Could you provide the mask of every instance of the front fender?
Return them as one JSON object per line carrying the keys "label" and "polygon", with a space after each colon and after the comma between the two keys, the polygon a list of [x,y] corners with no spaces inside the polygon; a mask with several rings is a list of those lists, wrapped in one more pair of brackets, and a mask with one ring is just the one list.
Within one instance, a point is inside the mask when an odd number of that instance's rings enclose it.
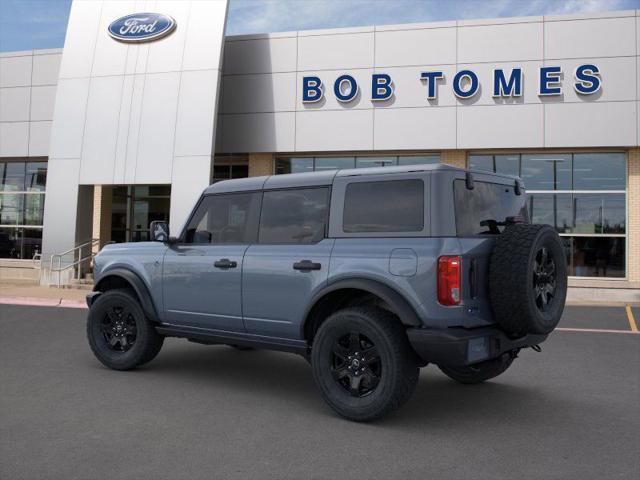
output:
{"label": "front fender", "polygon": [[[103,293],[105,286],[114,279],[124,280],[135,292],[147,317],[152,321],[159,322],[158,310],[155,305],[149,288],[138,274],[129,269],[121,267],[116,267],[102,272],[99,280],[93,288],[94,293]],[[100,295],[92,295],[91,298],[87,297],[87,301],[92,303]]]}

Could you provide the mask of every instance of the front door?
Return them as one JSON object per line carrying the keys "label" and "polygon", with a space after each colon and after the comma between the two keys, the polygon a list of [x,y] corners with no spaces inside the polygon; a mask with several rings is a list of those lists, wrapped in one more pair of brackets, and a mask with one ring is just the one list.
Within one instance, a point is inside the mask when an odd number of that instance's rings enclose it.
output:
{"label": "front door", "polygon": [[300,338],[301,323],[312,296],[327,282],[331,251],[334,240],[325,238],[329,203],[329,187],[324,187],[275,190],[264,192],[260,222],[258,243],[249,247],[245,254],[243,268],[243,312],[245,325],[248,333],[296,340]]}
{"label": "front door", "polygon": [[260,206],[260,193],[232,193],[205,196],[201,200],[180,241],[168,249],[164,259],[163,287],[165,322],[170,324],[208,329],[241,332],[245,331],[242,319],[241,280],[244,256],[249,244],[255,242]]}

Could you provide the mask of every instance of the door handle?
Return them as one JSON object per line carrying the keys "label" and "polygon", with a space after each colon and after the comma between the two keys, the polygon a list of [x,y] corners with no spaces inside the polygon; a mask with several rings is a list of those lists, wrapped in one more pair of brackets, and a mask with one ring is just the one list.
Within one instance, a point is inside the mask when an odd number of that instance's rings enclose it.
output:
{"label": "door handle", "polygon": [[321,268],[321,263],[312,262],[309,260],[301,260],[303,261],[295,262],[293,265],[293,269],[303,271],[320,270]]}
{"label": "door handle", "polygon": [[235,268],[237,267],[237,262],[235,261],[231,261],[228,259],[224,258],[214,262],[214,267],[222,269],[226,269]]}

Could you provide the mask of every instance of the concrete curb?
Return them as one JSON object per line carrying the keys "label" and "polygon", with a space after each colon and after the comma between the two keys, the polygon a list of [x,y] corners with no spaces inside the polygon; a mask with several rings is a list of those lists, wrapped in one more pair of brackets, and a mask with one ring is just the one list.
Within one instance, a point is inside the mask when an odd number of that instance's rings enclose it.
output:
{"label": "concrete curb", "polygon": [[84,300],[74,300],[58,298],[49,299],[45,298],[29,297],[14,297],[0,296],[0,304],[4,304],[28,306],[51,307],[58,307],[69,308],[86,309],[88,308]]}

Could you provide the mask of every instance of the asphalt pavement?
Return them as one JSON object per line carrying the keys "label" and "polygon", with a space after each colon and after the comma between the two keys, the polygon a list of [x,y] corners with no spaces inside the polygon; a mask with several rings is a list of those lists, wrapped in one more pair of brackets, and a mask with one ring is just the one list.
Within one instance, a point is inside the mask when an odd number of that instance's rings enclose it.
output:
{"label": "asphalt pavement", "polygon": [[[627,311],[621,307],[568,307],[559,330],[543,344],[541,354],[527,349],[505,374],[487,383],[474,386],[459,385],[445,377],[433,365],[423,369],[415,395],[399,412],[373,424],[357,424],[337,418],[318,396],[307,361],[292,354],[263,351],[240,351],[224,346],[206,346],[169,338],[159,356],[146,366],[130,373],[107,370],[92,356],[85,338],[85,311],[75,309],[0,305],[0,479],[296,479],[631,479],[640,478],[640,334],[633,334]],[[640,308],[631,310],[636,321],[640,320]]]}

